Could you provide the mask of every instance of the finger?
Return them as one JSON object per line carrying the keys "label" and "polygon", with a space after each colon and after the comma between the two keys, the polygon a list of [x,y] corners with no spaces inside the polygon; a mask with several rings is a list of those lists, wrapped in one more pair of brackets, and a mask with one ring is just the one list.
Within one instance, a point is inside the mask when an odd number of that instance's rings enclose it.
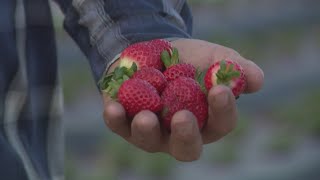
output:
{"label": "finger", "polygon": [[129,122],[126,118],[126,114],[124,109],[121,104],[118,103],[113,101],[109,101],[109,102],[105,104],[104,113],[104,119],[106,124],[112,131],[121,136],[125,138],[131,137],[130,136],[130,127]]}
{"label": "finger", "polygon": [[240,56],[239,60],[238,61],[241,66],[242,66],[245,73],[246,78],[247,82],[247,86],[245,90],[245,93],[251,93],[259,91],[262,87],[264,82],[264,74],[261,68],[258,66],[253,62],[245,59]]}
{"label": "finger", "polygon": [[142,111],[136,115],[133,120],[131,126],[131,138],[133,143],[137,146],[149,152],[157,152],[161,151],[161,145],[163,144],[161,141],[162,136],[161,135],[160,125],[157,116],[153,113],[149,111]]}
{"label": "finger", "polygon": [[208,94],[209,112],[209,118],[207,123],[202,132],[202,136],[204,143],[210,143],[218,140],[233,130],[236,124],[237,116],[237,111],[234,97],[231,91],[228,87],[224,86],[216,86],[210,90]]}
{"label": "finger", "polygon": [[171,124],[171,133],[169,141],[169,153],[178,160],[181,161],[192,161],[196,160],[200,157],[202,150],[202,141],[198,126],[196,121],[196,117],[190,112],[185,110],[177,112],[174,116],[173,116]]}

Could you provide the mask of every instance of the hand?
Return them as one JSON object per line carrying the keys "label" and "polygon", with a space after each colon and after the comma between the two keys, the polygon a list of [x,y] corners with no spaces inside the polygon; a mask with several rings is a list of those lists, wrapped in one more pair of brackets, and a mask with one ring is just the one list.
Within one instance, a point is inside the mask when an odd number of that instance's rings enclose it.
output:
{"label": "hand", "polygon": [[[177,112],[173,117],[171,125],[171,135],[160,128],[159,120],[155,114],[149,111],[143,111],[137,114],[133,119],[131,123],[126,119],[125,111],[121,104],[111,100],[109,97],[104,97],[104,118],[107,125],[111,130],[122,137],[130,143],[148,152],[163,152],[169,154],[180,161],[193,161],[198,159],[201,154],[203,145],[214,142],[223,137],[233,130],[236,124],[237,116],[237,108],[235,103],[235,99],[230,89],[224,86],[218,86],[208,91],[209,115],[208,122],[202,131],[200,132],[196,122],[195,116],[190,112],[186,110]],[[178,48],[180,56],[180,61],[192,64],[203,69],[207,68],[216,61],[222,60],[227,58],[237,62],[242,66],[245,72],[247,80],[247,84],[246,93],[252,93],[257,91],[263,86],[264,76],[262,70],[254,63],[242,57],[234,50],[215,44],[204,41],[191,39],[180,39],[172,42],[174,47]],[[114,64],[111,70],[118,65]]]}

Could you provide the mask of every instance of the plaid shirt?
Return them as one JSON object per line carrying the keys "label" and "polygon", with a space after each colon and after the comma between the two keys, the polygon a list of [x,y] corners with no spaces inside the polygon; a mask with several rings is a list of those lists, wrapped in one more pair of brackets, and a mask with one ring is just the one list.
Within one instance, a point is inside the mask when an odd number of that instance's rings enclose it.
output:
{"label": "plaid shirt", "polygon": [[[16,0],[0,0],[0,125],[0,179],[7,180],[57,180],[64,179],[63,134],[63,128],[61,120],[62,104],[61,88],[58,83],[57,72],[57,59],[54,32],[48,0],[22,0],[24,11],[24,38],[18,39],[23,41],[23,52],[17,42],[17,26],[15,26]],[[141,41],[159,38],[182,37],[186,38],[190,37],[192,24],[192,17],[188,6],[185,0],[55,0],[65,15],[64,28],[78,45],[89,61],[94,77],[97,82],[119,53],[130,44]]]}

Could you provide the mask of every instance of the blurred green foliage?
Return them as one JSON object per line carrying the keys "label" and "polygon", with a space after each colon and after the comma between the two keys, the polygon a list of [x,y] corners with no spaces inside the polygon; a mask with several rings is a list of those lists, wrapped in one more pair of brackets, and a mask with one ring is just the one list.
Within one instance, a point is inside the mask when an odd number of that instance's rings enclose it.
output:
{"label": "blurred green foliage", "polygon": [[76,164],[75,166],[74,161],[69,157],[73,157],[67,154],[66,156],[65,165],[65,173],[66,179],[74,180],[76,177],[77,172],[76,169]]}
{"label": "blurred green foliage", "polygon": [[[270,29],[261,31],[259,30],[247,32],[238,33],[234,33],[218,32],[214,34],[207,38],[209,41],[229,47],[233,48],[246,58],[251,59],[257,62],[261,61],[262,58],[270,55],[271,52],[275,56],[278,54],[291,54],[296,51],[300,48],[300,43],[303,39],[304,35],[308,33],[308,30],[302,28],[282,27],[283,28]],[[276,59],[268,59],[269,62],[276,62],[279,60],[275,58]]]}
{"label": "blurred green foliage", "polygon": [[315,31],[314,34],[315,34],[315,38],[317,43],[317,46],[320,47],[320,26],[318,27],[316,27],[314,31]]}
{"label": "blurred green foliage", "polygon": [[297,137],[292,135],[291,133],[285,130],[282,131],[272,135],[269,139],[269,140],[266,144],[265,150],[266,148],[267,153],[278,154],[284,154],[290,152],[293,148],[294,146],[297,142]]}
{"label": "blurred green foliage", "polygon": [[273,123],[274,128],[272,130],[274,131],[266,144],[266,148],[269,152],[277,154],[282,153],[288,153],[293,149],[295,145],[300,142],[300,138],[306,136],[312,136],[318,138],[320,137],[320,113],[319,109],[320,95],[320,89],[314,89],[309,93],[305,93],[304,97],[294,99],[290,102],[283,104],[282,102],[281,107],[275,107],[271,116],[270,119]]}
{"label": "blurred green foliage", "polygon": [[242,115],[241,114],[239,119],[238,119],[236,128],[230,133],[225,137],[214,144],[211,151],[210,150],[210,155],[209,159],[210,163],[215,164],[225,165],[229,165],[233,163],[238,160],[239,156],[238,150],[239,150],[242,145],[242,143],[247,134],[248,130],[250,127],[250,119],[246,116]]}
{"label": "blurred green foliage", "polygon": [[293,103],[287,104],[286,106],[276,109],[273,117],[277,122],[278,125],[282,127],[286,127],[290,134],[295,133],[311,135],[320,137],[320,111],[319,107],[320,97],[320,89],[314,89],[310,93],[306,93],[305,97],[298,99]]}
{"label": "blurred green foliage", "polygon": [[120,174],[122,169],[127,169],[131,170],[138,175],[143,175],[155,177],[165,177],[169,175],[174,164],[174,160],[169,156],[162,153],[151,154],[143,151],[137,148],[123,140],[118,138],[111,138],[105,146],[106,157],[106,161],[109,165],[113,165],[114,169],[120,170],[116,174]]}
{"label": "blurred green foliage", "polygon": [[151,154],[143,151],[137,148],[123,140],[118,137],[107,137],[105,143],[100,145],[99,151],[95,156],[101,157],[92,164],[95,168],[91,170],[86,169],[82,172],[79,165],[78,166],[74,164],[77,160],[71,155],[67,155],[68,159],[66,162],[66,175],[67,179],[72,180],[83,180],[87,179],[94,180],[106,180],[121,179],[120,177],[125,175],[137,177],[143,177],[154,180],[154,179],[161,180],[167,179],[170,175],[175,165],[175,160],[171,157],[162,153]]}
{"label": "blurred green foliage", "polygon": [[84,91],[90,89],[94,89],[96,85],[95,84],[93,80],[93,78],[89,71],[87,66],[85,67],[78,65],[74,66],[68,67],[68,69],[64,71],[62,71],[62,78],[61,77],[64,94],[64,99],[67,104],[71,102],[76,98],[79,97],[79,92]]}
{"label": "blurred green foliage", "polygon": [[236,161],[237,161],[239,157],[238,150],[237,152],[238,147],[236,143],[234,143],[227,141],[224,140],[223,142],[217,142],[212,149],[212,150],[210,153],[210,155],[209,160],[212,165],[230,165]]}

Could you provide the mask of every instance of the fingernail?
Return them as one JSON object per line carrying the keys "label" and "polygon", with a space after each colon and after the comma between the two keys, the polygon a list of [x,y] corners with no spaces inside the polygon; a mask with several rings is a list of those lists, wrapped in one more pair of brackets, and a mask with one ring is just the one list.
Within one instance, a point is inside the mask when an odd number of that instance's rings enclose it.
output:
{"label": "fingernail", "polygon": [[[194,121],[193,123],[190,119],[190,117],[186,117],[190,114],[188,113],[184,113],[183,115],[181,114],[177,117],[176,118],[173,123],[174,123],[172,128],[173,128],[176,133],[180,136],[184,137],[190,135],[191,132],[191,135],[194,131]],[[180,113],[179,111],[178,113]]]}
{"label": "fingernail", "polygon": [[225,92],[223,92],[215,96],[214,101],[214,106],[218,107],[219,108],[225,107],[228,103],[228,99],[229,97],[227,93]]}
{"label": "fingernail", "polygon": [[178,128],[176,129],[178,134],[182,136],[187,136],[191,133],[189,132],[193,132],[193,124],[191,123],[186,123],[184,124]]}

